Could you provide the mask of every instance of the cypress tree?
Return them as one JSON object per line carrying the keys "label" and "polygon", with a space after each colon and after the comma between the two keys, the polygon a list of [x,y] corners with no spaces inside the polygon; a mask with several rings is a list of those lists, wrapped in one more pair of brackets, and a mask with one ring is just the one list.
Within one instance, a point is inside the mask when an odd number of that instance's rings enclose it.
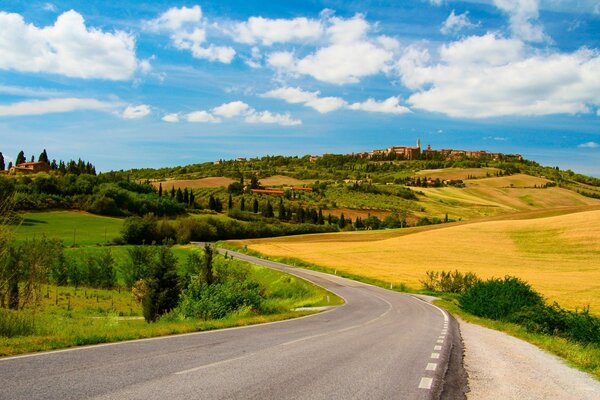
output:
{"label": "cypress tree", "polygon": [[285,220],[286,218],[286,209],[283,202],[283,199],[281,199],[279,205],[278,214],[278,218],[281,220]]}
{"label": "cypress tree", "polygon": [[51,165],[50,165],[52,170],[56,170],[58,169],[58,165],[55,159],[53,159]]}
{"label": "cypress tree", "polygon": [[213,254],[214,252],[212,247],[209,243],[205,243],[204,250],[204,258],[203,269],[204,279],[208,286],[212,285],[214,281],[213,266]]}
{"label": "cypress tree", "polygon": [[5,169],[5,162],[2,152],[0,152],[0,171],[6,170]]}
{"label": "cypress tree", "polygon": [[259,207],[259,205],[257,199],[255,198],[253,202],[253,204],[252,209],[254,213],[258,213]]}
{"label": "cypress tree", "polygon": [[242,197],[240,203],[240,210],[243,211],[244,211],[245,207],[245,199],[246,198]]}
{"label": "cypress tree", "polygon": [[178,188],[176,194],[176,200],[178,203],[182,203],[183,201],[183,191],[182,193],[181,188]]}
{"label": "cypress tree", "polygon": [[339,218],[338,225],[340,229],[342,229],[346,226],[346,222],[345,217],[343,213],[342,212]]}
{"label": "cypress tree", "polygon": [[329,212],[327,220],[329,225],[333,224],[332,223],[332,217],[330,213]]}
{"label": "cypress tree", "polygon": [[157,258],[151,263],[146,281],[146,292],[142,300],[144,317],[147,322],[154,322],[162,315],[176,307],[179,298],[180,290],[180,284],[177,272],[177,260],[169,247],[165,246],[161,246],[157,252]]}
{"label": "cypress tree", "polygon": [[210,195],[209,198],[208,204],[208,208],[211,210],[216,210],[216,203],[215,199],[213,195]]}
{"label": "cypress tree", "polygon": [[26,159],[23,151],[21,150],[18,154],[15,161],[15,166],[26,162]]}
{"label": "cypress tree", "polygon": [[9,170],[13,167],[13,165],[12,161],[10,161],[7,167],[8,171]]}
{"label": "cypress tree", "polygon": [[35,158],[34,155],[32,155],[30,161],[31,162],[35,162]]}
{"label": "cypress tree", "polygon": [[176,192],[174,188],[174,187],[173,185],[170,193],[171,198],[174,198],[176,194]]}
{"label": "cypress tree", "polygon": [[220,212],[224,211],[223,210],[223,206],[221,200],[218,198],[216,198],[215,201],[215,211]]}
{"label": "cypress tree", "polygon": [[189,205],[189,193],[187,188],[185,188],[183,192],[182,202],[187,205],[188,203]]}
{"label": "cypress tree", "polygon": [[324,220],[322,210],[323,209],[319,208],[317,222],[319,225],[323,225],[324,224]]}
{"label": "cypress tree", "polygon": [[49,163],[49,159],[45,148],[42,153],[40,155],[38,159],[39,162],[44,162]]}
{"label": "cypress tree", "polygon": [[189,199],[189,204],[190,206],[194,206],[195,204],[195,195],[193,191],[194,190],[190,190]]}
{"label": "cypress tree", "polygon": [[159,197],[162,197],[162,193],[163,189],[162,187],[162,183],[159,183],[159,188],[158,193]]}
{"label": "cypress tree", "polygon": [[232,196],[233,195],[229,194],[228,201],[228,210],[231,210],[233,207],[233,203]]}

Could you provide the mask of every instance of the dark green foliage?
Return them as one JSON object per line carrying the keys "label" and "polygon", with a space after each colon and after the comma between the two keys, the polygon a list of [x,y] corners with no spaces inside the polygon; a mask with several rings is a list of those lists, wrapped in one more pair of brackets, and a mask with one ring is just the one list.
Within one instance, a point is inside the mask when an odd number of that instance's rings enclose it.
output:
{"label": "dark green foliage", "polygon": [[0,309],[0,337],[9,338],[20,336],[26,336],[34,334],[35,330],[34,320],[29,315],[10,310],[6,310]]}
{"label": "dark green foliage", "polygon": [[123,224],[122,231],[122,236],[125,242],[129,244],[150,244],[153,242],[161,242],[156,239],[163,239],[157,237],[157,222],[156,218],[149,216],[139,217],[135,216],[126,218]]}
{"label": "dark green foliage", "polygon": [[515,277],[508,276],[503,279],[495,278],[485,281],[476,282],[474,285],[464,292],[460,298],[460,307],[472,314],[482,317],[494,319],[503,319],[516,312],[526,309],[524,308],[542,306],[544,302],[540,294],[534,291],[529,284]]}
{"label": "dark green foliage", "polygon": [[160,246],[156,252],[155,258],[150,265],[148,272],[148,276],[145,280],[146,286],[146,291],[142,301],[144,318],[148,322],[154,322],[162,315],[172,310],[178,303],[180,292],[180,285],[179,278],[177,274],[177,260],[169,247],[165,246]]}
{"label": "dark green foliage", "polygon": [[89,253],[85,259],[87,272],[86,281],[87,284],[92,287],[110,289],[116,287],[116,278],[115,261],[109,248],[98,253]]}
{"label": "dark green foliage", "polygon": [[255,214],[258,213],[259,209],[259,205],[257,199],[254,199],[253,201],[252,210]]}
{"label": "dark green foliage", "polygon": [[15,161],[15,165],[21,164],[26,162],[26,158],[23,151],[20,151],[17,156]]}
{"label": "dark green foliage", "polygon": [[147,277],[149,267],[152,262],[154,255],[154,249],[149,246],[134,246],[127,249],[127,251],[129,258],[121,267],[121,271],[126,288],[131,288],[139,280]]}
{"label": "dark green foliage", "polygon": [[242,193],[243,191],[243,184],[239,182],[233,182],[228,186],[227,190],[230,194],[234,194],[238,195]]}
{"label": "dark green foliage", "polygon": [[45,148],[42,153],[39,156],[38,161],[41,162],[45,162],[49,164],[50,164],[50,162]]}
{"label": "dark green foliage", "polygon": [[6,166],[5,163],[4,157],[1,151],[0,153],[0,171],[4,171]]}
{"label": "dark green foliage", "polygon": [[345,217],[343,213],[341,213],[341,214],[338,221],[338,226],[340,229],[344,229],[346,225],[346,221]]}

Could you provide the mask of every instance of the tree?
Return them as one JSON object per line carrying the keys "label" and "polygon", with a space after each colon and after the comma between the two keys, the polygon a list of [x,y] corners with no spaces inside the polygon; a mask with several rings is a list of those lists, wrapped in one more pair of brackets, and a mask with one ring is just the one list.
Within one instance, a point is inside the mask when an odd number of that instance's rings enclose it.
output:
{"label": "tree", "polygon": [[170,192],[170,196],[171,198],[175,198],[176,192],[174,186],[172,186],[172,188]]}
{"label": "tree", "polygon": [[145,281],[146,285],[146,290],[142,299],[144,319],[148,322],[154,322],[162,315],[170,311],[177,305],[181,288],[177,272],[177,260],[171,249],[166,246],[160,246],[157,251],[156,257],[151,264],[148,273],[148,277]]}
{"label": "tree", "polygon": [[345,228],[346,224],[346,221],[343,213],[342,212],[339,218],[338,225],[338,227],[341,229]]}
{"label": "tree", "polygon": [[163,188],[162,187],[162,183],[159,183],[159,188],[158,193],[159,197],[162,197]]}
{"label": "tree", "polygon": [[267,202],[263,210],[263,216],[267,218],[273,218],[274,216],[274,211],[270,201],[267,201]]}
{"label": "tree", "polygon": [[214,251],[212,247],[209,243],[205,243],[204,250],[204,257],[203,270],[204,280],[209,286],[213,284],[214,280],[213,265],[213,259]]}
{"label": "tree", "polygon": [[256,175],[253,175],[251,178],[250,189],[258,189],[260,186],[258,179]]}
{"label": "tree", "polygon": [[214,211],[215,209],[216,211],[216,203],[215,199],[213,195],[211,195],[209,196],[208,207],[209,209]]}
{"label": "tree", "polygon": [[322,210],[323,209],[319,208],[318,213],[317,224],[322,225],[324,224],[324,219],[323,215]]}
{"label": "tree", "polygon": [[243,211],[244,211],[245,207],[245,199],[246,198],[242,197],[240,203],[240,210]]}
{"label": "tree", "polygon": [[231,210],[233,207],[233,203],[232,196],[233,195],[229,194],[228,201],[228,210]]}
{"label": "tree", "polygon": [[279,205],[278,213],[278,217],[280,220],[284,220],[287,218],[286,209],[283,202],[283,199],[281,199]]}
{"label": "tree", "polygon": [[183,193],[181,189],[182,188],[178,188],[176,194],[176,201],[179,203],[183,203]]}
{"label": "tree", "polygon": [[253,204],[252,209],[254,213],[258,213],[259,209],[259,204],[256,198],[255,198],[253,202]]}
{"label": "tree", "polygon": [[185,188],[183,192],[182,202],[186,204],[187,205],[189,205],[189,192],[187,188]]}
{"label": "tree", "polygon": [[5,169],[5,162],[2,152],[0,152],[0,171],[6,170]]}
{"label": "tree", "polygon": [[42,153],[40,155],[38,159],[39,162],[44,162],[49,164],[50,162],[45,148]]}
{"label": "tree", "polygon": [[18,165],[26,162],[26,159],[23,151],[21,150],[18,154],[16,159],[15,161],[15,165]]}
{"label": "tree", "polygon": [[148,246],[131,246],[127,251],[129,258],[121,267],[121,271],[125,284],[127,288],[132,288],[133,286],[138,280],[146,278],[153,258],[153,254],[152,247]]}
{"label": "tree", "polygon": [[195,195],[193,191],[194,190],[190,190],[189,197],[189,205],[193,207],[195,204]]}

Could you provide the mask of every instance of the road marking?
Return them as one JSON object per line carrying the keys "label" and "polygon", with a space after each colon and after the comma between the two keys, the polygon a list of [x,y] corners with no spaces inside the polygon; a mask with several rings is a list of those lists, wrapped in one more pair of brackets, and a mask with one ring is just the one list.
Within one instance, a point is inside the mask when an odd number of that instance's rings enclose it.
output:
{"label": "road marking", "polygon": [[204,369],[223,364],[243,359],[248,357],[252,355],[252,353],[241,356],[229,359],[223,360],[193,368],[186,370],[175,372],[174,375],[180,375],[198,371]]}
{"label": "road marking", "polygon": [[440,345],[436,345],[435,347],[434,345],[434,350],[438,351],[441,350],[442,350],[442,346]]}
{"label": "road marking", "polygon": [[442,344],[444,343],[444,340],[443,339],[439,339],[438,338],[437,343]]}
{"label": "road marking", "polygon": [[440,355],[440,353],[432,353],[430,358],[435,359],[439,359]]}
{"label": "road marking", "polygon": [[420,382],[419,385],[419,389],[431,389],[431,387],[433,382],[433,378],[426,377],[422,377]]}
{"label": "road marking", "polygon": [[435,371],[437,367],[437,363],[428,363],[426,367],[426,370],[429,371]]}

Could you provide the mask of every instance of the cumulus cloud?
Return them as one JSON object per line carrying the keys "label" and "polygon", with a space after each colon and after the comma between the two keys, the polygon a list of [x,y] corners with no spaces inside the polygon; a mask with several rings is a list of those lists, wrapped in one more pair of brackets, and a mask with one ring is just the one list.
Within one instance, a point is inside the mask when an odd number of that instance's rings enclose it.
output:
{"label": "cumulus cloud", "polygon": [[600,147],[600,146],[598,143],[591,141],[589,142],[583,143],[577,146],[580,148],[587,148],[594,149]]}
{"label": "cumulus cloud", "polygon": [[141,105],[135,106],[129,105],[124,110],[121,115],[125,119],[139,119],[144,117],[150,114],[151,110],[150,106],[146,105]]}
{"label": "cumulus cloud", "polygon": [[242,101],[232,101],[234,102],[225,103],[219,106],[212,109],[212,113],[226,118],[230,118],[242,115],[246,113],[250,110],[250,106]]}
{"label": "cumulus cloud", "polygon": [[289,113],[284,114],[274,113],[270,111],[256,111],[246,115],[245,122],[253,124],[256,124],[260,123],[265,124],[278,124],[284,126],[293,126],[302,124],[302,121],[298,119],[293,119]]}
{"label": "cumulus cloud", "polygon": [[570,53],[540,53],[526,48],[522,41],[515,39],[506,39],[493,34],[474,36],[443,46],[439,50],[439,61],[432,62],[428,51],[415,48],[408,49],[398,64],[402,82],[409,88],[415,91],[407,100],[414,108],[443,113],[453,117],[476,118],[517,115],[526,116],[535,116],[564,113],[571,114],[590,112],[590,107],[597,107],[600,103],[600,57],[598,51],[583,49]]}
{"label": "cumulus cloud", "polygon": [[204,110],[199,110],[201,111],[196,111],[186,114],[186,118],[188,122],[204,122],[217,123],[221,121],[219,118],[217,118],[208,112]]}
{"label": "cumulus cloud", "polygon": [[206,39],[206,22],[203,16],[200,6],[197,5],[190,8],[184,6],[180,8],[172,7],[166,11],[157,18],[146,22],[144,27],[149,31],[159,33],[166,33],[170,35],[171,41],[174,47],[180,50],[186,50],[190,51],[193,57],[200,59],[206,59],[210,61],[216,61],[227,64],[231,63],[236,53],[232,47],[226,46],[217,46],[213,44],[205,45]]}
{"label": "cumulus cloud", "polygon": [[[209,111],[202,110],[191,112],[186,115],[187,122],[203,122],[218,123],[222,121],[220,117],[230,119],[236,117],[243,117],[244,122],[252,124],[278,124],[284,126],[290,126],[299,125],[303,122],[301,120],[292,118],[289,113],[281,114],[272,112],[267,110],[263,111],[258,111],[241,101],[232,101],[234,102],[225,103],[215,107]],[[171,122],[178,122],[176,121],[167,121],[164,116],[162,121]],[[178,114],[168,114],[175,117]]]}
{"label": "cumulus cloud", "polygon": [[267,64],[276,69],[295,75],[308,75],[318,80],[335,84],[357,83],[363,77],[389,71],[394,57],[394,48],[398,48],[398,42],[391,38],[383,36],[377,37],[370,37],[369,32],[372,28],[362,14],[357,14],[353,18],[347,19],[336,17],[328,17],[325,31],[326,45],[309,54],[304,57],[296,58],[294,53],[286,51],[274,52],[267,57]]}
{"label": "cumulus cloud", "polygon": [[87,28],[83,16],[72,10],[59,15],[54,25],[41,28],[26,23],[20,14],[0,12],[0,69],[24,72],[49,73],[84,79],[95,78],[114,80],[129,80],[140,66],[135,53],[135,40],[133,36],[122,31],[107,32],[94,28]]}
{"label": "cumulus cloud", "polygon": [[338,97],[320,97],[320,91],[311,92],[305,91],[300,88],[284,87],[272,90],[263,94],[263,97],[280,99],[292,104],[303,104],[316,110],[320,113],[327,113],[341,108],[347,105],[346,101]]}
{"label": "cumulus cloud", "polygon": [[475,27],[476,25],[471,22],[468,17],[468,11],[462,14],[456,15],[454,9],[442,25],[440,32],[444,34],[454,34],[459,32],[462,30]]}
{"label": "cumulus cloud", "polygon": [[84,110],[101,111],[111,111],[120,106],[120,104],[115,102],[110,102],[100,101],[96,99],[88,98],[58,98],[60,99],[38,100],[24,101],[6,105],[0,105],[0,117],[12,117],[42,115],[56,113],[61,113]]}
{"label": "cumulus cloud", "polygon": [[180,118],[179,114],[177,113],[170,113],[172,114],[167,114],[162,117],[162,121],[171,123],[175,123],[179,122]]}
{"label": "cumulus cloud", "polygon": [[539,0],[493,0],[496,7],[509,15],[511,30],[514,36],[526,41],[535,42],[540,42],[548,39],[541,26],[535,23],[539,15]]}
{"label": "cumulus cloud", "polygon": [[355,110],[360,110],[370,112],[400,114],[410,113],[411,111],[406,107],[399,104],[399,97],[391,97],[383,101],[379,102],[371,98],[363,102],[359,102],[351,104],[348,108]]}
{"label": "cumulus cloud", "polygon": [[314,40],[321,36],[323,29],[321,21],[302,17],[291,19],[271,19],[260,17],[250,17],[247,21],[236,23],[230,33],[233,39],[238,43],[253,44],[261,43],[262,45],[269,46],[275,43],[284,43],[296,41],[301,41]]}

